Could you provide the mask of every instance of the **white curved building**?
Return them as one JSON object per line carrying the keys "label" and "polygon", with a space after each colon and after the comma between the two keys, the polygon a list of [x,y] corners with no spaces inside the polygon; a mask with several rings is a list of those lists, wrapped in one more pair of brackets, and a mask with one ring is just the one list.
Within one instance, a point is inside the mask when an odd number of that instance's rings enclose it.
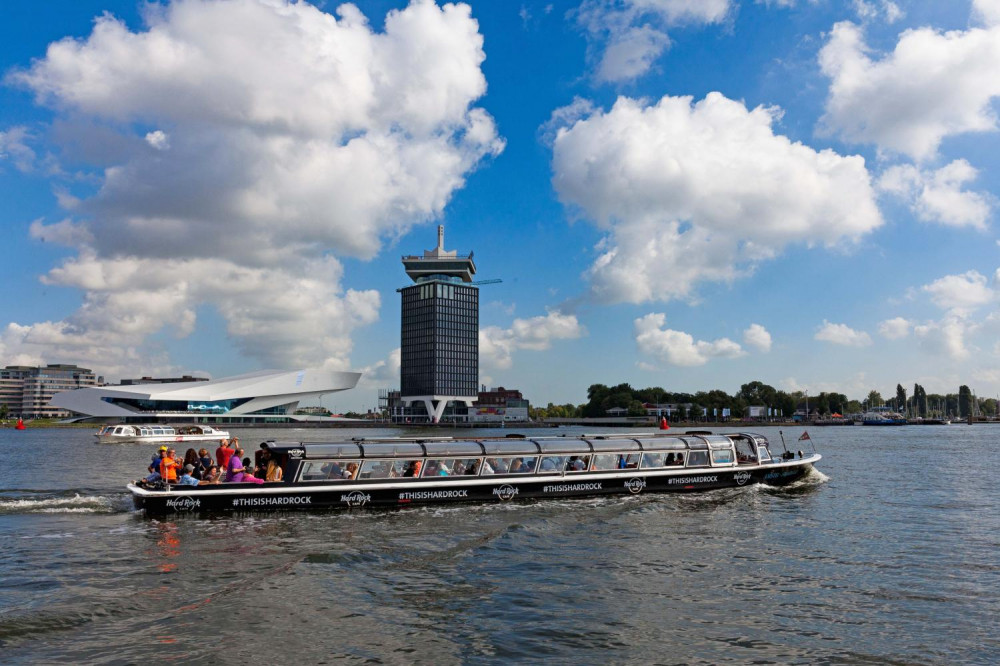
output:
{"label": "white curved building", "polygon": [[356,387],[361,373],[304,369],[293,371],[260,371],[217,380],[90,387],[58,393],[51,399],[50,405],[80,414],[75,420],[96,420],[119,419],[133,422],[163,420],[178,422],[226,423],[285,422],[301,420],[316,420],[316,417],[294,415],[300,401]]}

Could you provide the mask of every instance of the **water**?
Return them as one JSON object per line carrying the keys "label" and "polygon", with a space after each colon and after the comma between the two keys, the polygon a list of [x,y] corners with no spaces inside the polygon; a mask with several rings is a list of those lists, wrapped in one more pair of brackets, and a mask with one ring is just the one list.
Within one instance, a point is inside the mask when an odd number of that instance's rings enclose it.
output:
{"label": "water", "polygon": [[[1000,659],[997,619],[1000,608],[1000,500],[996,491],[1000,426],[813,428],[822,472],[788,489],[746,488],[698,494],[419,508],[379,512],[313,512],[154,520],[135,513],[122,486],[145,470],[153,446],[97,445],[87,430],[0,430],[0,660],[7,664],[71,663],[330,663],[336,661],[395,663],[678,663],[994,664]],[[240,431],[248,450],[265,438],[327,440],[373,431]],[[760,428],[781,451],[778,430]],[[802,431],[784,429],[790,441]]]}

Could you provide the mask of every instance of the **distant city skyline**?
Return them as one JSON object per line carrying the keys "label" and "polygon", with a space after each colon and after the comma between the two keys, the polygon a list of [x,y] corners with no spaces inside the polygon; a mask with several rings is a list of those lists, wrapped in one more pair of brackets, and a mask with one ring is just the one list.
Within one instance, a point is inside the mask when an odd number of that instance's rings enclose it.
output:
{"label": "distant city skyline", "polygon": [[893,395],[897,383],[944,395],[966,384],[982,398],[1000,394],[1000,240],[995,227],[1000,178],[1000,0],[704,0],[434,3],[379,0],[348,5],[247,0],[187,0],[148,5],[131,0],[64,0],[0,6],[0,218],[6,233],[0,365],[78,364],[108,378],[196,374],[216,378],[261,370],[312,367],[365,373],[357,387],[322,401],[337,412],[375,408],[377,388],[399,388],[400,288],[410,283],[398,258],[436,247],[436,224],[445,224],[448,248],[475,255],[477,278],[504,280],[480,288],[479,384],[520,389],[532,405],[586,403],[588,385],[622,383],[692,393],[761,381],[781,390]]}

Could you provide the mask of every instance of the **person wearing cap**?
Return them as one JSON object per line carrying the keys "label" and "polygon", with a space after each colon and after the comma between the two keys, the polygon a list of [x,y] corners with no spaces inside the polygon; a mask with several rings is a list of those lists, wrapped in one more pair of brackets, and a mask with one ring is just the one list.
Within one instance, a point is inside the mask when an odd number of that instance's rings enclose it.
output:
{"label": "person wearing cap", "polygon": [[228,469],[228,465],[231,458],[235,451],[235,448],[230,447],[228,439],[223,439],[220,444],[215,453],[219,468],[224,470]]}
{"label": "person wearing cap", "polygon": [[183,472],[178,481],[178,485],[188,485],[195,486],[199,485],[199,481],[191,474],[196,470],[192,464],[186,464],[183,469]]}
{"label": "person wearing cap", "polygon": [[163,479],[169,483],[177,483],[177,471],[180,465],[176,458],[176,453],[175,449],[168,449],[166,454],[161,461],[160,466],[160,474]]}
{"label": "person wearing cap", "polygon": [[160,471],[160,464],[167,451],[167,446],[160,446],[156,453],[152,458],[152,460],[148,470],[151,474],[159,475]]}

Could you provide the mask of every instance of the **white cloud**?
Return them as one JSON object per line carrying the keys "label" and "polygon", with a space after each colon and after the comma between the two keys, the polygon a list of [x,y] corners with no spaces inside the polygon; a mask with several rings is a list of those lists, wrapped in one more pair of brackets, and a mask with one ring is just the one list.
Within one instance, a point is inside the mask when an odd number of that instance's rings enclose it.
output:
{"label": "white cloud", "polygon": [[760,106],[752,110],[716,92],[696,103],[689,97],[665,97],[651,105],[621,96],[610,111],[596,111],[557,131],[553,148],[554,185],[564,203],[574,207],[609,232],[589,273],[593,298],[606,302],[639,302],[690,297],[699,281],[727,281],[752,270],[755,264],[778,255],[788,243],[823,243],[834,248],[856,240],[882,224],[863,157],[844,157],[829,150],[817,151],[773,132],[772,125],[780,111]]}
{"label": "white cloud", "polygon": [[844,324],[838,324],[829,322],[825,320],[815,335],[814,339],[844,346],[854,346],[858,347],[872,345],[871,337],[866,333],[862,331],[857,331]]}
{"label": "white cloud", "polygon": [[973,0],[973,16],[984,25],[989,26],[995,26],[1000,24],[1000,0]]}
{"label": "white cloud", "polygon": [[896,3],[891,0],[881,0],[877,2],[873,0],[854,0],[853,4],[856,12],[859,18],[864,21],[872,21],[884,16],[887,23],[893,23],[903,17],[904,13]]}
{"label": "white cloud", "polygon": [[169,136],[161,130],[156,130],[146,134],[145,137],[146,142],[151,146],[159,150],[165,150],[169,148]]}
{"label": "white cloud", "polygon": [[0,131],[0,160],[10,160],[19,171],[30,172],[35,168],[36,154],[28,144],[30,134],[25,126],[14,126],[5,131]]}
{"label": "white cloud", "polygon": [[514,353],[520,349],[539,351],[549,349],[554,340],[577,339],[587,334],[586,328],[579,323],[575,315],[567,315],[557,311],[550,311],[546,315],[533,317],[529,319],[514,319],[511,328],[505,329],[495,326],[483,327],[479,333],[479,352],[481,365],[501,369],[511,368]]}
{"label": "white cloud", "polygon": [[772,344],[772,339],[770,333],[761,325],[755,323],[745,330],[743,336],[744,344],[757,350],[766,353],[770,351]]}
{"label": "white cloud", "polygon": [[962,190],[963,184],[975,179],[979,173],[965,159],[959,159],[935,171],[923,171],[912,165],[897,165],[886,170],[879,179],[878,188],[907,200],[911,208],[921,220],[940,223],[952,226],[971,226],[978,229],[984,229],[991,212],[991,197],[987,194]]}
{"label": "white cloud", "polygon": [[356,371],[363,373],[358,386],[373,388],[381,388],[389,386],[398,386],[400,381],[401,349],[396,347],[387,357],[371,365],[362,368]]}
{"label": "white cloud", "polygon": [[932,302],[938,307],[951,312],[958,316],[964,315],[992,302],[996,299],[996,293],[993,288],[989,286],[987,277],[974,270],[970,270],[963,274],[946,276],[922,287],[922,291],[930,295]]}
{"label": "white cloud", "polygon": [[919,340],[923,349],[933,355],[942,355],[955,360],[965,360],[971,355],[966,343],[967,334],[974,333],[977,327],[968,323],[957,317],[948,317],[943,320],[915,326],[914,333]]}
{"label": "white cloud", "polygon": [[640,352],[677,366],[696,366],[703,365],[713,358],[735,358],[746,355],[739,344],[727,338],[721,338],[712,342],[697,341],[690,335],[680,331],[663,328],[667,319],[663,313],[651,313],[634,320],[635,339]]}
{"label": "white cloud", "polygon": [[906,154],[917,160],[933,158],[943,138],[961,133],[996,130],[996,115],[991,107],[992,100],[1000,94],[1000,27],[980,28],[942,33],[929,27],[909,30],[901,34],[893,52],[880,59],[873,58],[859,27],[849,22],[835,24],[827,44],[819,51],[822,71],[832,80],[821,127],[849,141],[876,144],[880,149]]}
{"label": "white cloud", "polygon": [[[383,242],[440,215],[454,192],[483,159],[504,149],[491,117],[473,103],[485,93],[483,38],[468,6],[419,0],[386,16],[383,32],[375,32],[355,5],[340,5],[336,18],[310,4],[272,0],[206,0],[147,6],[146,29],[134,32],[108,14],[97,19],[88,38],[56,41],[30,68],[10,74],[7,81],[26,87],[57,115],[53,140],[87,158],[100,187],[94,195],[73,202],[75,218],[53,225],[32,224],[32,235],[74,244],[80,255],[48,273],[47,283],[83,289],[83,307],[64,321],[8,326],[6,351],[82,360],[99,368],[115,359],[135,365],[152,353],[146,339],[163,327],[184,336],[194,328],[197,307],[214,306],[226,320],[228,334],[246,355],[268,365],[348,367],[352,332],[378,318],[379,294],[342,288],[342,264],[331,255],[374,257]],[[109,149],[91,147],[94,132]]]}
{"label": "white cloud", "polygon": [[678,25],[689,24],[696,25],[718,23],[726,18],[731,9],[730,0],[584,0],[576,13],[578,25],[587,33],[590,43],[590,60],[598,60],[595,76],[599,81],[612,82],[634,79],[647,72],[654,62],[671,45],[667,30]]}
{"label": "white cloud", "polygon": [[879,334],[890,340],[895,340],[908,337],[912,323],[908,320],[902,317],[896,317],[896,318],[885,320],[880,323],[878,327]]}

